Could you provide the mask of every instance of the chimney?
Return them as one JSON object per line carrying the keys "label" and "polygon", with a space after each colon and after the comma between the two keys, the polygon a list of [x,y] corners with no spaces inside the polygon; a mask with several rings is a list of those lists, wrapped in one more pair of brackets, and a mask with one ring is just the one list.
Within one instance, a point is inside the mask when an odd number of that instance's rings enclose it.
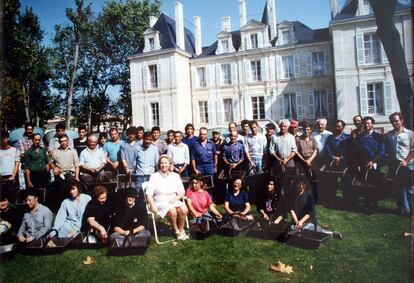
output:
{"label": "chimney", "polygon": [[183,10],[183,6],[181,2],[176,2],[174,3],[175,11],[175,23],[176,41],[176,45],[183,50],[185,50],[184,28]]}
{"label": "chimney", "polygon": [[230,32],[231,30],[231,21],[229,16],[225,17],[222,17],[221,21],[222,31]]}
{"label": "chimney", "polygon": [[239,15],[240,27],[244,26],[246,23],[246,1],[244,0],[239,0]]}
{"label": "chimney", "polygon": [[332,0],[330,1],[331,15],[331,19],[332,21],[337,14],[338,12],[338,0]]}
{"label": "chimney", "polygon": [[194,16],[194,26],[195,32],[194,30],[195,36],[195,49],[196,55],[200,55],[202,52],[202,48],[201,29],[201,18],[198,16]]}
{"label": "chimney", "polygon": [[270,31],[270,40],[271,40],[277,36],[277,24],[276,17],[275,0],[267,0],[266,2],[266,6],[268,18],[268,22]]}
{"label": "chimney", "polygon": [[151,28],[154,26],[157,20],[157,18],[153,16],[150,16],[149,19],[149,24]]}

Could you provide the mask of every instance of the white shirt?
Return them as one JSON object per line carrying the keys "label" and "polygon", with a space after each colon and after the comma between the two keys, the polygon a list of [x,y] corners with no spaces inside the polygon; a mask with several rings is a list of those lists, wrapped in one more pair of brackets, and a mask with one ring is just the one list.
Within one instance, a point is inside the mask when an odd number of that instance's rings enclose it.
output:
{"label": "white shirt", "polygon": [[267,140],[264,134],[259,133],[256,135],[250,134],[246,139],[246,144],[245,151],[249,153],[251,157],[259,157],[259,158],[263,156],[265,149],[267,145]]}
{"label": "white shirt", "polygon": [[0,176],[8,176],[13,174],[13,172],[15,161],[20,161],[20,153],[18,149],[13,147],[9,147],[11,148],[5,150],[1,149],[0,150]]}
{"label": "white shirt", "polygon": [[180,144],[172,143],[168,145],[168,149],[167,154],[172,160],[174,164],[189,164],[190,159],[189,154],[189,149],[187,145],[182,142]]}
{"label": "white shirt", "polygon": [[333,133],[327,130],[324,130],[321,134],[318,130],[316,133],[316,131],[311,134],[312,138],[313,136],[315,140],[317,145],[318,151],[320,154],[325,146],[326,141],[329,136]]}
{"label": "white shirt", "polygon": [[297,152],[297,149],[295,137],[292,134],[288,133],[282,136],[279,132],[277,135],[272,136],[272,139],[270,143],[270,147],[269,149],[271,154],[275,153],[279,157],[284,159],[288,157],[292,152]]}
{"label": "white shirt", "polygon": [[106,163],[106,160],[104,151],[100,148],[95,148],[95,150],[91,150],[90,148],[86,148],[81,152],[80,157],[80,165],[84,165],[89,168],[94,169],[95,169]]}

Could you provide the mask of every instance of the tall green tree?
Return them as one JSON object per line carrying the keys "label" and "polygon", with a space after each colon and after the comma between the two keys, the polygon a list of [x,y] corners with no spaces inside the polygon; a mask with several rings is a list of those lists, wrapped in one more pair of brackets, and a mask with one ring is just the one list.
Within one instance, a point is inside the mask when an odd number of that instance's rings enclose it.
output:
{"label": "tall green tree", "polygon": [[139,1],[137,0],[127,0],[124,2],[120,2],[113,0],[109,0],[104,7],[97,19],[97,27],[98,25],[103,38],[101,50],[110,61],[110,70],[111,82],[119,87],[121,94],[116,103],[117,105],[112,109],[117,109],[119,115],[123,117],[123,128],[132,123],[131,89],[130,88],[130,74],[128,56],[137,52],[139,47],[143,44],[143,33],[148,26],[149,17],[159,15],[160,11],[161,1],[157,0],[152,1],[148,0]]}

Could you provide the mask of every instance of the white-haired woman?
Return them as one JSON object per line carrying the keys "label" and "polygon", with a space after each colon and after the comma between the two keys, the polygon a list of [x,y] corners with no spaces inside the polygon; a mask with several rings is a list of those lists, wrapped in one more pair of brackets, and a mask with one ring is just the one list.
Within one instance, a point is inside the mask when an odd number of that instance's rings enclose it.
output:
{"label": "white-haired woman", "polygon": [[185,233],[184,229],[186,216],[187,216],[188,210],[184,203],[181,200],[185,193],[184,187],[180,177],[177,173],[171,172],[170,168],[172,164],[171,159],[166,155],[161,155],[158,162],[158,167],[159,171],[151,175],[146,192],[147,199],[153,213],[158,215],[163,218],[163,217],[167,216],[175,232],[175,234],[178,240],[185,240],[189,238]]}

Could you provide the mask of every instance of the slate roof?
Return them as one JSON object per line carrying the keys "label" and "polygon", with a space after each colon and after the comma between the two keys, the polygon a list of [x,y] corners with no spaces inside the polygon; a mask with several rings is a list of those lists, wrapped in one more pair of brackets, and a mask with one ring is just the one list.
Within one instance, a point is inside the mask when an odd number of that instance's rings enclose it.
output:
{"label": "slate roof", "polygon": [[[218,41],[215,41],[213,44],[207,47],[203,47],[202,49],[202,53],[198,56],[196,57],[203,57],[208,56],[215,55],[216,50],[218,46]],[[239,30],[230,32],[231,33],[233,46],[237,52],[240,47],[241,43],[241,39],[240,32]]]}
{"label": "slate roof", "polygon": [[279,24],[292,24],[293,26],[293,30],[296,38],[298,42],[296,43],[304,43],[319,42],[328,41],[330,40],[329,29],[329,28],[316,29],[312,29],[301,22],[299,21],[283,21],[283,22]]}
{"label": "slate roof", "polygon": [[[161,49],[179,48],[176,43],[175,20],[166,14],[165,13],[161,13],[153,27],[153,29],[159,31],[160,43]],[[185,34],[184,38],[185,40],[185,51],[191,54],[195,54],[195,42],[193,34],[188,28],[184,27]],[[137,54],[141,54],[143,52],[144,46],[140,46],[139,50],[138,50]]]}
{"label": "slate roof", "polygon": [[[357,14],[358,4],[358,0],[346,0],[340,12],[334,17],[333,21],[340,20],[349,19],[357,17],[356,12]],[[412,9],[409,6],[396,2],[395,7],[395,11],[401,11],[409,9]]]}

